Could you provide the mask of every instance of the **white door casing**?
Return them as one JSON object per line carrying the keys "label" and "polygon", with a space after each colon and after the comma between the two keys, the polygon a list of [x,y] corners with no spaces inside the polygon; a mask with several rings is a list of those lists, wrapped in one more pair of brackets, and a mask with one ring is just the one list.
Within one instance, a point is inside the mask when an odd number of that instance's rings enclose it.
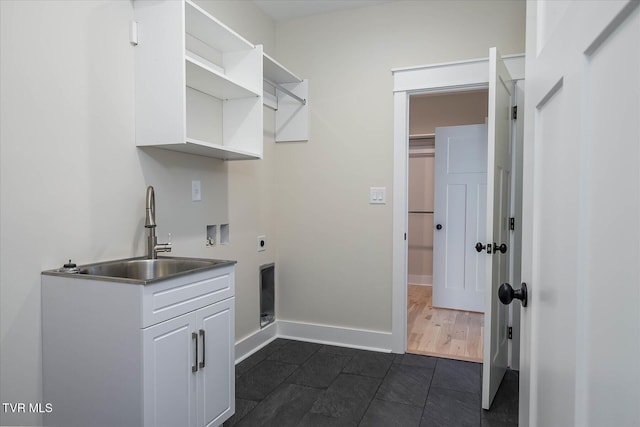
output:
{"label": "white door casing", "polygon": [[[409,95],[415,93],[453,92],[463,90],[483,89],[487,87],[489,71],[488,58],[474,60],[400,68],[392,70],[394,77],[394,167],[393,190],[393,210],[392,279],[393,283],[392,300],[392,321],[391,350],[396,353],[402,353],[406,351],[407,309],[407,243],[406,239],[408,202],[407,189],[408,127]],[[512,55],[503,59],[512,76],[517,79],[524,79],[524,55]]]}
{"label": "white door casing", "polygon": [[433,303],[434,307],[480,312],[485,312],[486,259],[474,249],[476,242],[486,242],[487,136],[487,125],[481,125],[453,126],[436,128],[435,184],[434,217],[435,226],[434,235],[434,264]]}
{"label": "white door casing", "polygon": [[522,311],[519,426],[640,426],[640,206],[640,9],[638,1],[544,2],[529,1],[527,5],[527,64],[526,75],[522,276],[530,291],[529,306]]}
{"label": "white door casing", "polygon": [[505,251],[497,250],[499,246],[508,244],[510,240],[508,224],[510,208],[511,160],[511,104],[513,85],[512,79],[496,48],[490,48],[489,70],[488,149],[487,172],[487,211],[486,234],[489,238],[487,245],[492,245],[491,254],[488,249],[484,252],[487,265],[487,287],[485,307],[484,330],[483,382],[482,405],[484,409],[489,409],[508,366],[508,307],[498,301],[498,287],[508,281],[509,267],[508,245]]}

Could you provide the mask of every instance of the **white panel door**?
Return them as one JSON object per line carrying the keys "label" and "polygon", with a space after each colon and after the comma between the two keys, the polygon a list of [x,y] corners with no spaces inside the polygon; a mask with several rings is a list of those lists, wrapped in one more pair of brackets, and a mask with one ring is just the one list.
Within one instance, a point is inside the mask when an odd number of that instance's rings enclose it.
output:
{"label": "white panel door", "polygon": [[640,1],[564,1],[527,3],[527,49],[524,168],[523,251],[522,276],[530,288],[529,306],[522,311],[522,336],[520,390],[520,426],[640,426],[640,152]]}
{"label": "white panel door", "polygon": [[189,313],[142,330],[143,342],[143,361],[144,425],[151,427],[171,427],[180,426],[193,427],[197,426],[196,411],[196,372],[192,372],[196,362],[195,344],[197,337],[192,335],[195,329],[195,313]]}
{"label": "white panel door", "polygon": [[489,409],[508,366],[508,306],[501,304],[498,298],[498,290],[501,284],[508,281],[509,265],[508,244],[510,240],[509,231],[511,167],[511,103],[513,82],[496,48],[491,48],[489,62],[488,152],[487,201],[487,249],[484,254],[487,265],[487,288],[485,306],[482,405],[484,409]]}
{"label": "white panel door", "polygon": [[201,345],[199,360],[198,399],[198,408],[199,426],[216,426],[235,412],[235,372],[234,347],[235,338],[234,317],[234,298],[230,298],[196,311],[197,318],[198,332]]}
{"label": "white panel door", "polygon": [[474,244],[486,241],[487,137],[487,125],[479,125],[457,126],[436,128],[434,224],[434,267],[433,306],[468,311],[484,312],[486,275],[486,259],[474,249]]}

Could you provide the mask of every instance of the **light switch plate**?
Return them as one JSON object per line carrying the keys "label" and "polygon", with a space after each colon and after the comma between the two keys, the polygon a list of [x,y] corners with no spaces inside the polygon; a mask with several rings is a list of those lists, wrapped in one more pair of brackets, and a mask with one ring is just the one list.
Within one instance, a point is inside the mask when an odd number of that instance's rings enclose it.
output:
{"label": "light switch plate", "polygon": [[192,181],[192,201],[201,201],[201,181],[197,180],[193,180],[195,181]]}
{"label": "light switch plate", "polygon": [[369,203],[372,204],[386,204],[386,187],[370,187],[369,196]]}

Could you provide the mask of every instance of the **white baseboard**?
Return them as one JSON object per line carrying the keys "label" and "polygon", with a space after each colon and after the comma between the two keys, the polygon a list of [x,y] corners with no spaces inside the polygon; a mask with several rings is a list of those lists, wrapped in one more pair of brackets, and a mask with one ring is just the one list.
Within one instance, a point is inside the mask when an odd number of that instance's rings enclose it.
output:
{"label": "white baseboard", "polygon": [[408,283],[414,285],[422,285],[431,286],[433,282],[432,275],[415,275],[409,274],[408,277]]}
{"label": "white baseboard", "polygon": [[277,338],[277,321],[267,326],[244,338],[235,344],[235,358],[236,356],[235,364],[239,363],[253,354],[273,341]]}
{"label": "white baseboard", "polygon": [[279,320],[278,323],[278,337],[294,339],[303,341],[361,349],[382,352],[391,352],[391,332],[384,332],[356,329],[298,322],[286,321]]}
{"label": "white baseboard", "polygon": [[289,321],[277,320],[274,323],[246,337],[235,344],[236,358],[236,363],[240,362],[253,354],[274,340],[280,338],[360,349],[373,351],[390,353],[392,345],[391,332],[384,332],[356,329]]}

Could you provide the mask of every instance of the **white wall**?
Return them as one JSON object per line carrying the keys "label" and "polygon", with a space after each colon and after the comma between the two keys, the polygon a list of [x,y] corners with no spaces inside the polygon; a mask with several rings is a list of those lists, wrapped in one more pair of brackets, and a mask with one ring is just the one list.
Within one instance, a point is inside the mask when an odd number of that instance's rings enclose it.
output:
{"label": "white wall", "polygon": [[[274,155],[273,114],[265,109],[265,160],[258,162],[232,163],[156,149],[136,149],[134,139],[134,48],[129,43],[129,22],[133,16],[131,1],[0,1],[0,103],[0,402],[41,402],[40,271],[60,266],[70,258],[79,264],[144,254],[145,246],[143,222],[145,186],[155,186],[159,241],[163,241],[168,231],[173,235],[173,255],[237,259],[237,336],[243,336],[259,328],[258,265],[273,261],[274,245],[258,255],[255,249],[257,234],[274,235],[270,204]],[[260,42],[273,49],[274,23],[248,2],[214,2],[206,7],[218,10],[219,19],[231,18],[230,26],[256,43]],[[230,222],[231,245],[205,248],[205,225]],[[0,425],[40,425],[40,414],[5,414],[0,407]],[[202,202],[190,202],[190,188],[192,179],[202,180]]]}
{"label": "white wall", "polygon": [[264,47],[264,51],[273,57],[275,50],[275,22],[249,1],[219,0],[195,0],[198,4],[226,25],[254,44],[262,44]]}
{"label": "white wall", "polygon": [[[402,1],[293,20],[278,24],[276,31],[277,58],[310,81],[311,139],[308,143],[276,145],[278,201],[277,229],[279,241],[277,257],[279,286],[278,313],[280,319],[386,332],[391,332],[392,260],[391,247],[392,232],[393,90],[392,68],[486,57],[491,46],[498,46],[503,54],[524,52],[524,1]],[[387,186],[387,205],[368,205],[369,186]]]}
{"label": "white wall", "polygon": [[411,134],[430,134],[435,133],[435,127],[475,124],[485,124],[488,113],[488,90],[461,92],[445,94],[423,95],[414,95],[410,97],[409,124]]}

